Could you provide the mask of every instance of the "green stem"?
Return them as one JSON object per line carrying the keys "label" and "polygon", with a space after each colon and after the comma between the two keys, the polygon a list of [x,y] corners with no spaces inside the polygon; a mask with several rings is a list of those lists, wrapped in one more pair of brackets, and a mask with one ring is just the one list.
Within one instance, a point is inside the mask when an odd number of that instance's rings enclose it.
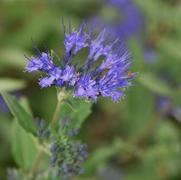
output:
{"label": "green stem", "polygon": [[54,111],[50,124],[54,124],[57,119],[60,108],[61,104],[61,102],[62,101],[58,100],[55,111]]}
{"label": "green stem", "polygon": [[63,89],[61,92],[58,92],[57,90],[57,99],[58,101],[54,112],[52,118],[50,122],[50,125],[54,123],[55,123],[56,119],[57,120],[59,112],[63,99],[67,98],[66,97],[66,95]]}
{"label": "green stem", "polygon": [[[45,152],[43,149],[40,149],[34,163],[30,172],[31,179],[35,180],[36,178],[36,173],[42,158]],[[49,125],[51,125],[55,123],[58,117],[58,115],[63,98],[64,100],[64,96],[65,94],[63,93],[59,93],[57,96],[58,101],[54,112],[52,116],[52,118]]]}
{"label": "green stem", "polygon": [[36,172],[39,165],[44,154],[44,152],[42,149],[39,151],[34,163],[30,172],[31,179],[34,180],[36,177]]}

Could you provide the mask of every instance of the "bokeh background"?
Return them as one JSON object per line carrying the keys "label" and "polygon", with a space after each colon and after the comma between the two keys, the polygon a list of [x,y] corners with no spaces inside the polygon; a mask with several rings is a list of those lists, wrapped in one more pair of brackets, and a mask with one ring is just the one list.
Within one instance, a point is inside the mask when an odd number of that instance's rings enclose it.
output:
{"label": "bokeh background", "polygon": [[[84,124],[82,129],[80,138],[89,145],[90,156],[86,166],[86,172],[83,179],[88,180],[145,180],[181,180],[181,0],[175,0],[60,0],[0,0],[0,90],[7,90],[13,94],[18,98],[22,97],[27,97],[30,105],[35,116],[42,117],[49,120],[55,107],[56,97],[54,88],[40,89],[37,83],[38,75],[29,74],[24,72],[26,61],[25,56],[31,56],[35,54],[33,47],[35,44],[40,50],[45,50],[46,48],[53,49],[61,56],[64,50],[63,45],[63,34],[61,20],[62,16],[67,24],[69,18],[73,27],[78,27],[84,20],[91,28],[100,29],[106,26],[112,37],[121,39],[123,43],[129,47],[133,59],[132,72],[139,72],[139,75],[134,82],[132,87],[127,91],[126,96],[120,103],[114,103],[110,100],[106,99],[102,99],[93,105],[92,112]],[[6,179],[6,171],[8,167],[16,167],[12,154],[12,147],[11,124],[13,119],[1,97],[0,98],[0,180]]]}

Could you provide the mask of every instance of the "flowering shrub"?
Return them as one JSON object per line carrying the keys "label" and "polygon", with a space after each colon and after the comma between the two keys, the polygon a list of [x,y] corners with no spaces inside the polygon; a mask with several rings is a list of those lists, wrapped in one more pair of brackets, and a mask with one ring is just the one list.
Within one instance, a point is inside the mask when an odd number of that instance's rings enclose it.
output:
{"label": "flowering shrub", "polygon": [[[14,98],[7,94],[3,93],[4,98],[12,112],[15,116],[22,128],[33,135],[33,138],[37,145],[34,159],[35,159],[29,174],[13,169],[8,171],[9,178],[16,175],[17,176],[27,177],[31,179],[41,179],[49,177],[52,178],[61,177],[61,179],[69,179],[84,172],[82,165],[88,156],[87,145],[76,139],[75,137],[78,133],[81,125],[90,112],[90,105],[84,104],[88,100],[91,102],[96,102],[100,96],[107,97],[111,97],[113,101],[118,101],[124,96],[126,88],[131,85],[131,81],[135,76],[135,74],[130,72],[129,70],[131,62],[129,52],[123,48],[119,40],[111,41],[109,40],[105,29],[96,36],[86,33],[84,24],[76,31],[69,30],[68,35],[65,31],[64,38],[65,53],[62,59],[58,58],[53,51],[43,52],[38,52],[37,56],[28,59],[26,70],[31,73],[37,71],[43,72],[43,77],[40,78],[39,82],[40,88],[45,88],[53,86],[57,89],[57,105],[51,120],[48,123],[42,119],[34,119]],[[88,48],[88,54],[82,66],[74,65],[74,57],[84,48]],[[43,158],[44,154],[50,155],[50,169],[40,170],[39,165]],[[76,101],[80,101],[80,97],[82,102],[79,107],[75,107],[75,112],[67,112],[64,104],[68,103],[71,107]],[[61,115],[60,110],[65,108],[65,112]],[[95,65],[97,61],[101,61],[100,65]]]}
{"label": "flowering shrub", "polygon": [[[83,0],[39,1],[35,0],[27,1],[0,1],[0,95],[0,145],[0,179],[17,180],[57,180],[61,179],[80,180],[90,180],[154,179],[158,180],[167,179],[181,179],[180,162],[181,143],[180,138],[181,108],[181,86],[180,65],[181,53],[180,8],[181,2],[177,0],[157,0],[153,1],[135,0]],[[67,28],[60,33],[60,17],[65,17],[70,16],[72,27],[77,27],[82,20],[86,18],[86,24],[77,29]],[[139,76],[135,79],[134,86],[130,86],[135,75],[130,71],[139,72]],[[37,42],[36,53],[32,52],[32,41]],[[123,42],[130,49],[131,59],[127,50],[122,46]],[[134,62],[129,71],[129,68],[132,58]],[[24,55],[28,57],[26,62]],[[36,84],[38,80],[40,87]],[[91,25],[92,20],[95,26]]]}

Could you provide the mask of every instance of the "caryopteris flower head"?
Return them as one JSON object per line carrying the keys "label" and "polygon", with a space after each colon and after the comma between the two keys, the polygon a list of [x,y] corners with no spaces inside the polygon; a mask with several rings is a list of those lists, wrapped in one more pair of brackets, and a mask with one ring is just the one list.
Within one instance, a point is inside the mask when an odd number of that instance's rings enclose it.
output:
{"label": "caryopteris flower head", "polygon": [[[49,52],[44,52],[40,53],[37,57],[30,58],[27,65],[26,69],[28,72],[41,71],[46,75],[40,79],[39,84],[42,88],[51,87],[49,86],[63,87],[68,90],[69,89],[73,90],[74,97],[81,97],[95,101],[96,101],[99,96],[111,97],[113,101],[118,101],[124,96],[124,92],[126,87],[130,86],[130,81],[135,74],[128,75],[128,71],[130,66],[130,56],[127,50],[124,49],[121,44],[118,40],[112,42],[108,40],[106,31],[105,29],[96,36],[86,33],[84,25],[82,25],[78,31],[71,31],[69,34],[65,33],[65,41],[64,39],[65,51],[64,58],[59,60],[59,65],[55,65],[51,56]],[[74,58],[83,48],[87,48],[89,52],[86,59],[81,67],[75,66]]]}

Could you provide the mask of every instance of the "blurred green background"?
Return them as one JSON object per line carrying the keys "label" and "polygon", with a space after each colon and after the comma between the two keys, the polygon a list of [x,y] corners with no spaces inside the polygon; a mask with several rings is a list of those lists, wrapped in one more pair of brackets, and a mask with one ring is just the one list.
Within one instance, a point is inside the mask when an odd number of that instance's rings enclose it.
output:
{"label": "blurred green background", "polygon": [[[177,0],[133,0],[128,3],[134,3],[141,13],[141,22],[138,33],[129,35],[124,40],[132,53],[133,61],[132,71],[140,72],[132,87],[127,90],[126,97],[119,103],[114,103],[110,100],[106,99],[102,99],[92,106],[92,113],[84,124],[81,130],[81,137],[89,146],[90,156],[86,164],[86,172],[82,179],[89,180],[122,180],[120,179],[129,180],[181,180],[181,68],[181,2]],[[38,75],[29,74],[24,72],[26,61],[25,56],[31,56],[35,54],[33,47],[34,42],[40,50],[53,49],[61,56],[64,52],[63,43],[63,36],[61,18],[64,17],[65,21],[70,18],[72,26],[77,28],[83,21],[91,21],[95,18],[100,17],[110,25],[113,21],[119,25],[124,17],[124,6],[121,9],[102,0],[34,0],[0,0],[0,90],[6,90],[17,96],[18,98],[23,96],[27,97],[35,117],[41,117],[49,120],[55,107],[56,97],[54,88],[40,89],[37,83]],[[6,179],[6,171],[8,167],[16,167],[12,154],[11,141],[11,131],[12,117],[1,97],[0,105],[0,180]]]}

